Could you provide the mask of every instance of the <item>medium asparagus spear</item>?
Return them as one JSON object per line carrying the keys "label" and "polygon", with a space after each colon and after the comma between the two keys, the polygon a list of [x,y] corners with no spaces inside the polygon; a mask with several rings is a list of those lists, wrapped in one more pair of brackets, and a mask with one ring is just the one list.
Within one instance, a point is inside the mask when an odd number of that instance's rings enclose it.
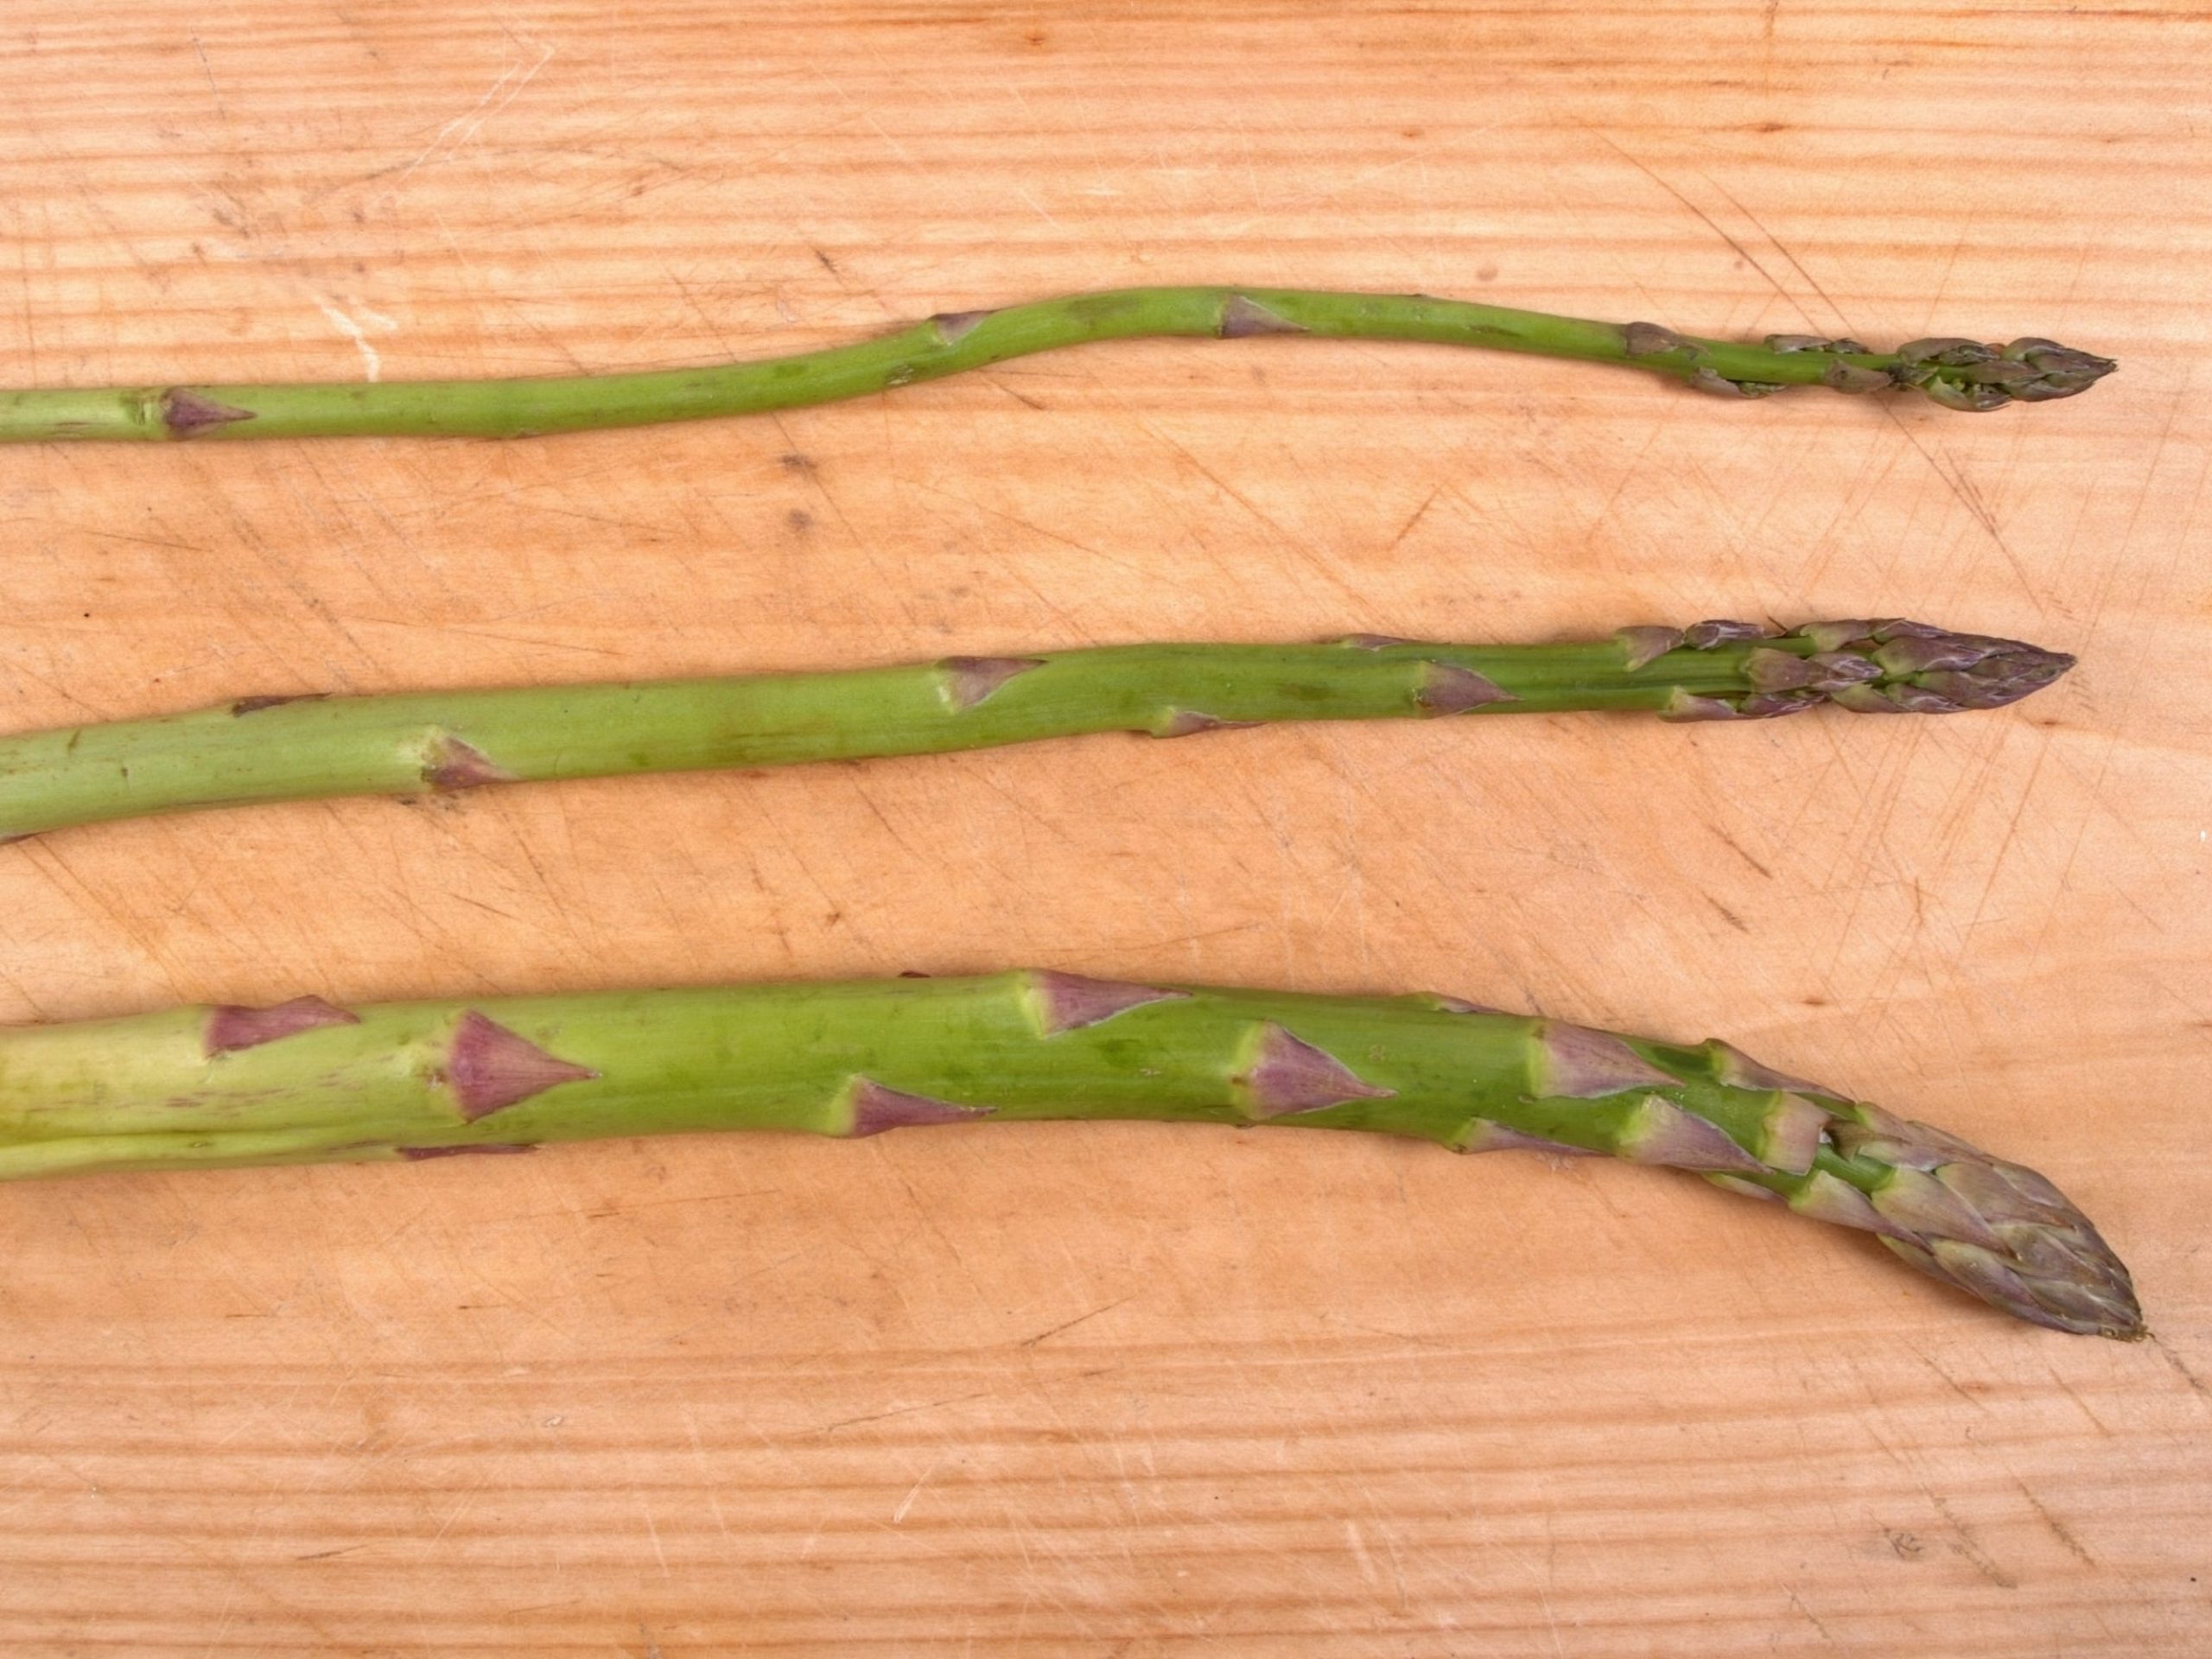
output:
{"label": "medium asparagus spear", "polygon": [[266,1007],[194,1007],[99,1021],[0,1029],[0,1177],[518,1152],[545,1141],[710,1129],[775,1129],[843,1136],[980,1119],[1121,1118],[1365,1130],[1429,1140],[1463,1152],[1523,1147],[1595,1153],[1689,1171],[1814,1218],[1871,1231],[1909,1263],[2025,1320],[2063,1331],[2134,1338],[2144,1328],[2127,1273],[2090,1224],[2044,1178],[1930,1128],[1765,1068],[1722,1041],[1685,1046],[1482,1009],[1450,997],[1359,998],[1109,982],[1053,972],[1017,971],[991,977],[784,985],[340,1007],[310,996]]}
{"label": "medium asparagus spear", "polygon": [[1685,336],[1647,321],[1619,325],[1428,296],[1211,286],[1127,289],[1065,296],[992,310],[944,314],[872,340],[786,357],[693,369],[557,378],[297,385],[205,385],[0,391],[0,441],[223,439],[353,435],[512,437],[770,411],[866,395],[1043,351],[1099,340],[1149,336],[1228,338],[1267,334],[1424,341],[1638,366],[1727,397],[1760,397],[1789,386],[1822,385],[1852,392],[1916,387],[1945,406],[1975,411],[2075,395],[2114,368],[2113,362],[2034,337],[1996,346],[1952,337],[1918,340],[1885,354],[1850,340],[1775,334],[1758,346]]}
{"label": "medium asparagus spear", "polygon": [[361,794],[413,794],[493,783],[951,751],[1122,728],[1167,736],[1275,720],[1366,719],[1468,713],[1647,710],[1675,721],[1770,717],[1831,702],[1855,711],[1936,713],[2002,706],[2052,682],[2074,659],[2029,645],[1898,620],[1818,623],[1771,637],[1752,624],[1707,621],[1688,630],[1635,627],[1599,642],[1531,647],[1423,644],[1365,636],[1318,645],[1148,645],[813,674],[332,698],[250,697],[197,713],[0,737],[0,840],[96,821],[201,806]]}

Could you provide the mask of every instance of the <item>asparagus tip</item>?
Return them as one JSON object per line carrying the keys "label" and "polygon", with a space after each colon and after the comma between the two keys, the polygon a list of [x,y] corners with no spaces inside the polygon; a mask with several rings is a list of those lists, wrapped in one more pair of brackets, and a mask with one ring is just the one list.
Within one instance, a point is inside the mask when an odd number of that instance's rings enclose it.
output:
{"label": "asparagus tip", "polygon": [[2000,346],[1951,336],[1913,340],[1898,348],[1890,373],[1897,385],[1918,388],[1942,406],[1973,412],[1987,412],[2016,402],[2047,401],[2076,395],[2117,369],[2117,361],[2071,348],[2044,338],[2024,337]]}
{"label": "asparagus tip", "polygon": [[1907,711],[1938,713],[2005,707],[2053,683],[2076,664],[2074,657],[2016,640],[1957,632],[1903,619],[1873,624],[1869,635],[1878,647],[1866,654],[1892,683],[1886,690],[1891,698]]}
{"label": "asparagus tip", "polygon": [[1890,1167],[1871,1196],[1883,1243],[1916,1268],[2028,1322],[2058,1331],[2133,1341],[2148,1335],[2131,1275],[2087,1217],[2049,1180],[2034,1171],[1999,1160],[1934,1128],[1861,1103],[1844,1107],[1829,1135],[1846,1157]]}
{"label": "asparagus tip", "polygon": [[[1661,713],[1662,719],[1686,721],[1771,717],[1805,710],[1824,701],[1854,712],[1939,714],[2002,708],[2050,684],[2075,665],[2073,656],[2006,639],[1958,632],[1904,619],[1823,621],[1798,627],[1778,639],[1812,645],[1810,655],[1775,644],[1754,644],[1743,665],[1753,695],[1734,698],[1694,694],[1679,687]],[[1745,641],[1777,639],[1749,624],[1707,621],[1683,632],[1681,643],[1690,649],[1710,650]],[[1655,662],[1659,631],[1637,628],[1621,632],[1632,669]]]}

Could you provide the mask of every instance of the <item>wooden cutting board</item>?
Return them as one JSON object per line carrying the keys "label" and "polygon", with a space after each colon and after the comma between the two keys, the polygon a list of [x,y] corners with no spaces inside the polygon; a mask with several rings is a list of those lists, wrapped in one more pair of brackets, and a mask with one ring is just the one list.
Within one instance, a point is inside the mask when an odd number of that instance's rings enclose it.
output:
{"label": "wooden cutting board", "polygon": [[1749,1050],[1952,1128],[2059,1179],[2136,1267],[2158,1339],[2123,1347],[2008,1324],[1837,1235],[1654,1172],[1364,1141],[1128,1126],[954,1129],[845,1146],[750,1136],[575,1147],[526,1160],[81,1180],[0,1190],[0,1636],[25,1653],[1508,1656],[2200,1655],[2212,1646],[2212,1259],[2206,1256],[2212,600],[2204,573],[2212,382],[2212,19],[2201,6],[1721,4],[830,6],[237,3],[92,8],[21,0],[0,21],[0,385],[490,374],[695,363],[852,339],[898,320],[1094,285],[1204,280],[1427,290],[1720,334],[2050,334],[2125,363],[2088,397],[1987,417],[1814,394],[1732,406],[1619,372],[1387,345],[1134,343],[1040,357],[875,400],[745,422],[537,442],[0,450],[0,696],[10,729],[175,709],[244,695],[830,665],[1152,638],[1567,637],[1642,622],[1904,613],[2079,652],[2078,672],[2019,710],[1942,721],[1820,717],[1728,730],[1586,717],[1076,741],[967,757],[238,811],[58,834],[0,854],[0,1019],[68,1019],[196,999],[355,998],[1011,966],[1377,992],[1426,988]]}

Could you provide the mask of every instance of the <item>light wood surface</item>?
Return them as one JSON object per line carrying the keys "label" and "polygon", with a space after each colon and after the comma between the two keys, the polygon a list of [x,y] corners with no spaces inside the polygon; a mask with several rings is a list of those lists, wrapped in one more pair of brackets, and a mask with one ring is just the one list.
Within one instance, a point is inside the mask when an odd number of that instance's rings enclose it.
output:
{"label": "light wood surface", "polygon": [[0,17],[0,383],[468,374],[675,364],[846,340],[896,320],[1088,286],[1191,279],[1424,289],[1716,333],[2047,334],[2125,362],[2086,398],[1989,417],[1813,394],[1733,407],[1618,372],[1389,346],[1130,344],[1039,358],[879,400],[743,423],[534,442],[0,451],[0,708],[16,729],[271,693],[820,665],[1150,638],[1560,637],[1637,622],[1904,613],[2080,652],[2077,674],[2017,712],[1936,722],[1819,717],[1735,730],[1580,718],[1068,742],[967,757],[211,814],[58,834],[0,854],[0,1019],[69,1019],[192,999],[383,996],[1032,965],[1345,990],[1433,989],[1746,1049],[1937,1122],[2054,1175],[2136,1267],[2158,1339],[2127,1347],[2033,1332],[1924,1284],[1856,1241],[1654,1172],[1325,1138],[1119,1126],[949,1129],[842,1146],[759,1136],[604,1144],[511,1160],[87,1180],[0,1189],[0,1637],[25,1653],[1450,1656],[2188,1655],[2212,1646],[2212,1262],[2206,1256],[2212,593],[2206,584],[2212,22],[2199,5],[1058,6],[25,3]]}

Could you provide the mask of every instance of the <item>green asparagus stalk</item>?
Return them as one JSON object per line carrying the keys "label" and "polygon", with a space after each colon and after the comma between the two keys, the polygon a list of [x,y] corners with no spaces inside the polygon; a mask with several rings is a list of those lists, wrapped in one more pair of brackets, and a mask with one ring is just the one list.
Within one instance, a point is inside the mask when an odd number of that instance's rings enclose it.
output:
{"label": "green asparagus stalk", "polygon": [[1448,996],[1363,998],[1110,982],[1043,970],[986,977],[761,986],[340,1007],[310,995],[268,1007],[192,1007],[111,1020],[0,1029],[0,1177],[522,1152],[545,1141],[738,1128],[859,1137],[897,1128],[985,1120],[1133,1119],[1363,1130],[1427,1140],[1465,1152],[1520,1147],[1599,1154],[1700,1173],[1722,1186],[1875,1236],[1906,1262],[2021,1319],[2063,1331],[2133,1338],[2144,1332],[2128,1274],[2092,1226],[2048,1180],[1937,1130],[1766,1068],[1722,1041],[1686,1046],[1484,1009]]}
{"label": "green asparagus stalk", "polygon": [[1769,635],[1756,625],[1713,620],[1686,630],[1639,626],[1599,642],[1533,646],[1425,644],[1364,635],[1318,645],[1147,645],[1007,657],[951,657],[933,663],[840,672],[345,697],[248,697],[199,712],[0,737],[0,841],[99,820],[207,806],[364,794],[412,795],[488,784],[961,750],[1123,728],[1164,737],[1272,721],[1411,717],[1476,713],[1646,710],[1675,721],[1775,717],[1829,703],[1859,712],[1942,713],[2005,705],[2056,679],[2074,659],[2018,642],[1955,633],[1915,622],[1848,620]]}
{"label": "green asparagus stalk", "polygon": [[862,396],[1058,347],[1131,337],[1235,338],[1265,334],[1433,342],[1641,367],[1727,397],[1760,397],[1791,386],[1823,385],[1850,392],[1915,388],[1948,407],[1976,411],[2075,395],[2114,368],[2113,362],[2034,337],[1995,346],[1954,337],[1924,339],[1879,353],[1853,340],[1773,334],[1758,346],[1688,336],[1646,321],[1620,325],[1427,296],[1212,286],[1128,289],[1059,297],[992,310],[942,314],[874,340],[785,357],[690,369],[557,378],[296,385],[219,384],[0,391],[0,441],[226,439],[357,435],[513,437],[779,410]]}

